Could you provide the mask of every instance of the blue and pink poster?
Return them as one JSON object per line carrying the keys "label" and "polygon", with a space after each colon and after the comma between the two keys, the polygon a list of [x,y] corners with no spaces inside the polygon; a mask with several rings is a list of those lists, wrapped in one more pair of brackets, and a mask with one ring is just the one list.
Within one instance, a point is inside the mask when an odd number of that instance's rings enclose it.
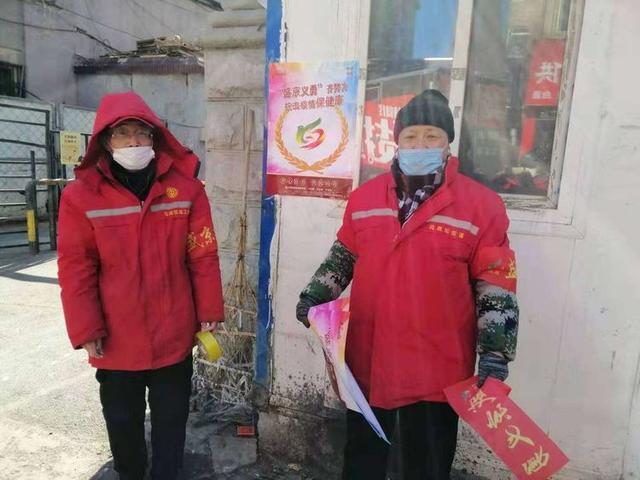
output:
{"label": "blue and pink poster", "polygon": [[358,63],[354,61],[344,62],[327,62],[315,64],[289,63],[274,63],[269,66],[268,139],[266,194],[313,196],[331,198],[346,198],[352,189],[353,169],[357,164],[356,125],[358,77]]}

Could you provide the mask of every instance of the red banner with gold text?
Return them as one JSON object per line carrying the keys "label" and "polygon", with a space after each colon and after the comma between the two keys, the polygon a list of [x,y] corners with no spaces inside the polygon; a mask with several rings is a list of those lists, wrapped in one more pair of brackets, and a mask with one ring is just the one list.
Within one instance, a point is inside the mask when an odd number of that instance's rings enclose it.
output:
{"label": "red banner with gold text", "polygon": [[445,389],[445,394],[450,404],[460,417],[476,431],[514,474],[519,479],[541,480],[548,478],[563,467],[568,462],[568,458],[558,447],[508,396],[511,388],[499,381],[489,377],[481,389],[476,386],[477,376],[464,381]]}

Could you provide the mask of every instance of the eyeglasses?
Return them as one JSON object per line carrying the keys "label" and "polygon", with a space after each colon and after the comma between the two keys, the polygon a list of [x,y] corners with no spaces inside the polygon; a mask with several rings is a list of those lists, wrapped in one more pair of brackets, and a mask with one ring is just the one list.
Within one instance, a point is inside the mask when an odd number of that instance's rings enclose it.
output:
{"label": "eyeglasses", "polygon": [[148,129],[131,131],[127,129],[123,129],[115,128],[111,133],[111,139],[117,142],[124,142],[132,138],[139,142],[147,142],[153,138],[153,134],[151,130]]}

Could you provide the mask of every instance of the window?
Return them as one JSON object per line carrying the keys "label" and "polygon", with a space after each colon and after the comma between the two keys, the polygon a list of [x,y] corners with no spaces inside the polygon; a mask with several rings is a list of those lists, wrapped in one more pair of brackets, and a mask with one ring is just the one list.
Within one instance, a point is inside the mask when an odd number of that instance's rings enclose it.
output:
{"label": "window", "polygon": [[563,138],[557,138],[562,142],[555,142],[559,116],[558,106],[568,70],[567,39],[571,0],[490,1],[475,2],[471,31],[463,121],[459,153],[463,171],[500,193],[550,198],[550,179],[553,168],[559,178],[561,170],[561,156],[554,165],[554,148],[561,154]]}
{"label": "window", "polygon": [[[456,141],[452,149],[460,158],[462,172],[504,195],[507,202],[527,200],[534,206],[556,208],[566,133],[582,1],[578,0],[410,0],[372,0],[368,68],[361,166],[361,182],[388,168],[395,151],[392,133],[395,114],[412,96],[427,88],[437,88],[448,97],[457,120]],[[468,50],[456,48],[468,44]]]}
{"label": "window", "polygon": [[415,95],[428,88],[440,89],[448,97],[450,73],[453,57],[457,4],[456,0],[372,0],[368,58],[368,75],[366,89],[360,179],[361,183],[389,169],[395,150],[393,131],[396,112]]}
{"label": "window", "polygon": [[18,65],[14,65],[6,62],[0,62],[0,95],[13,96],[20,97],[24,96],[23,89],[22,67]]}

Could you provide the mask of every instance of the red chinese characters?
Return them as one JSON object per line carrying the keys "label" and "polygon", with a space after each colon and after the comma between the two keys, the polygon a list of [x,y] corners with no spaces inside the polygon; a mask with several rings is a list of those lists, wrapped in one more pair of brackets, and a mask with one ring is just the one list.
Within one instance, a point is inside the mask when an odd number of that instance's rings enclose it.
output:
{"label": "red chinese characters", "polygon": [[536,42],[530,61],[529,77],[525,102],[529,106],[557,106],[562,76],[565,42],[561,39],[544,39]]}
{"label": "red chinese characters", "polygon": [[282,175],[275,178],[271,177],[267,179],[267,190],[271,190],[285,191],[290,195],[300,194],[316,196],[326,198],[336,198],[348,196],[351,189],[351,182],[343,179],[327,178],[303,177],[291,175]]}
{"label": "red chinese characters", "polygon": [[[288,100],[285,104],[286,111],[301,110],[312,110],[316,108],[321,108],[339,106],[343,105],[344,101],[344,94],[348,92],[348,84],[344,82],[342,83],[332,83],[325,86],[321,83],[283,88],[281,91],[283,97]],[[323,89],[327,94],[322,94]]]}
{"label": "red chinese characters", "polygon": [[187,236],[187,251],[190,252],[197,248],[203,248],[216,242],[215,233],[209,227],[205,226],[199,233],[189,232]]}
{"label": "red chinese characters", "polygon": [[363,125],[363,130],[361,156],[361,164],[367,165],[382,169],[387,170],[392,160],[396,150],[396,146],[393,134],[394,130],[395,118],[399,109],[403,107],[407,102],[413,98],[413,95],[405,95],[401,96],[384,98],[378,101],[369,101],[365,102]]}
{"label": "red chinese characters", "polygon": [[476,386],[477,376],[445,389],[445,394],[451,406],[487,443],[498,457],[502,460],[518,479],[526,479],[539,480],[546,479],[562,468],[569,460],[549,437],[508,397],[511,388],[501,382],[488,378],[481,390]]}

